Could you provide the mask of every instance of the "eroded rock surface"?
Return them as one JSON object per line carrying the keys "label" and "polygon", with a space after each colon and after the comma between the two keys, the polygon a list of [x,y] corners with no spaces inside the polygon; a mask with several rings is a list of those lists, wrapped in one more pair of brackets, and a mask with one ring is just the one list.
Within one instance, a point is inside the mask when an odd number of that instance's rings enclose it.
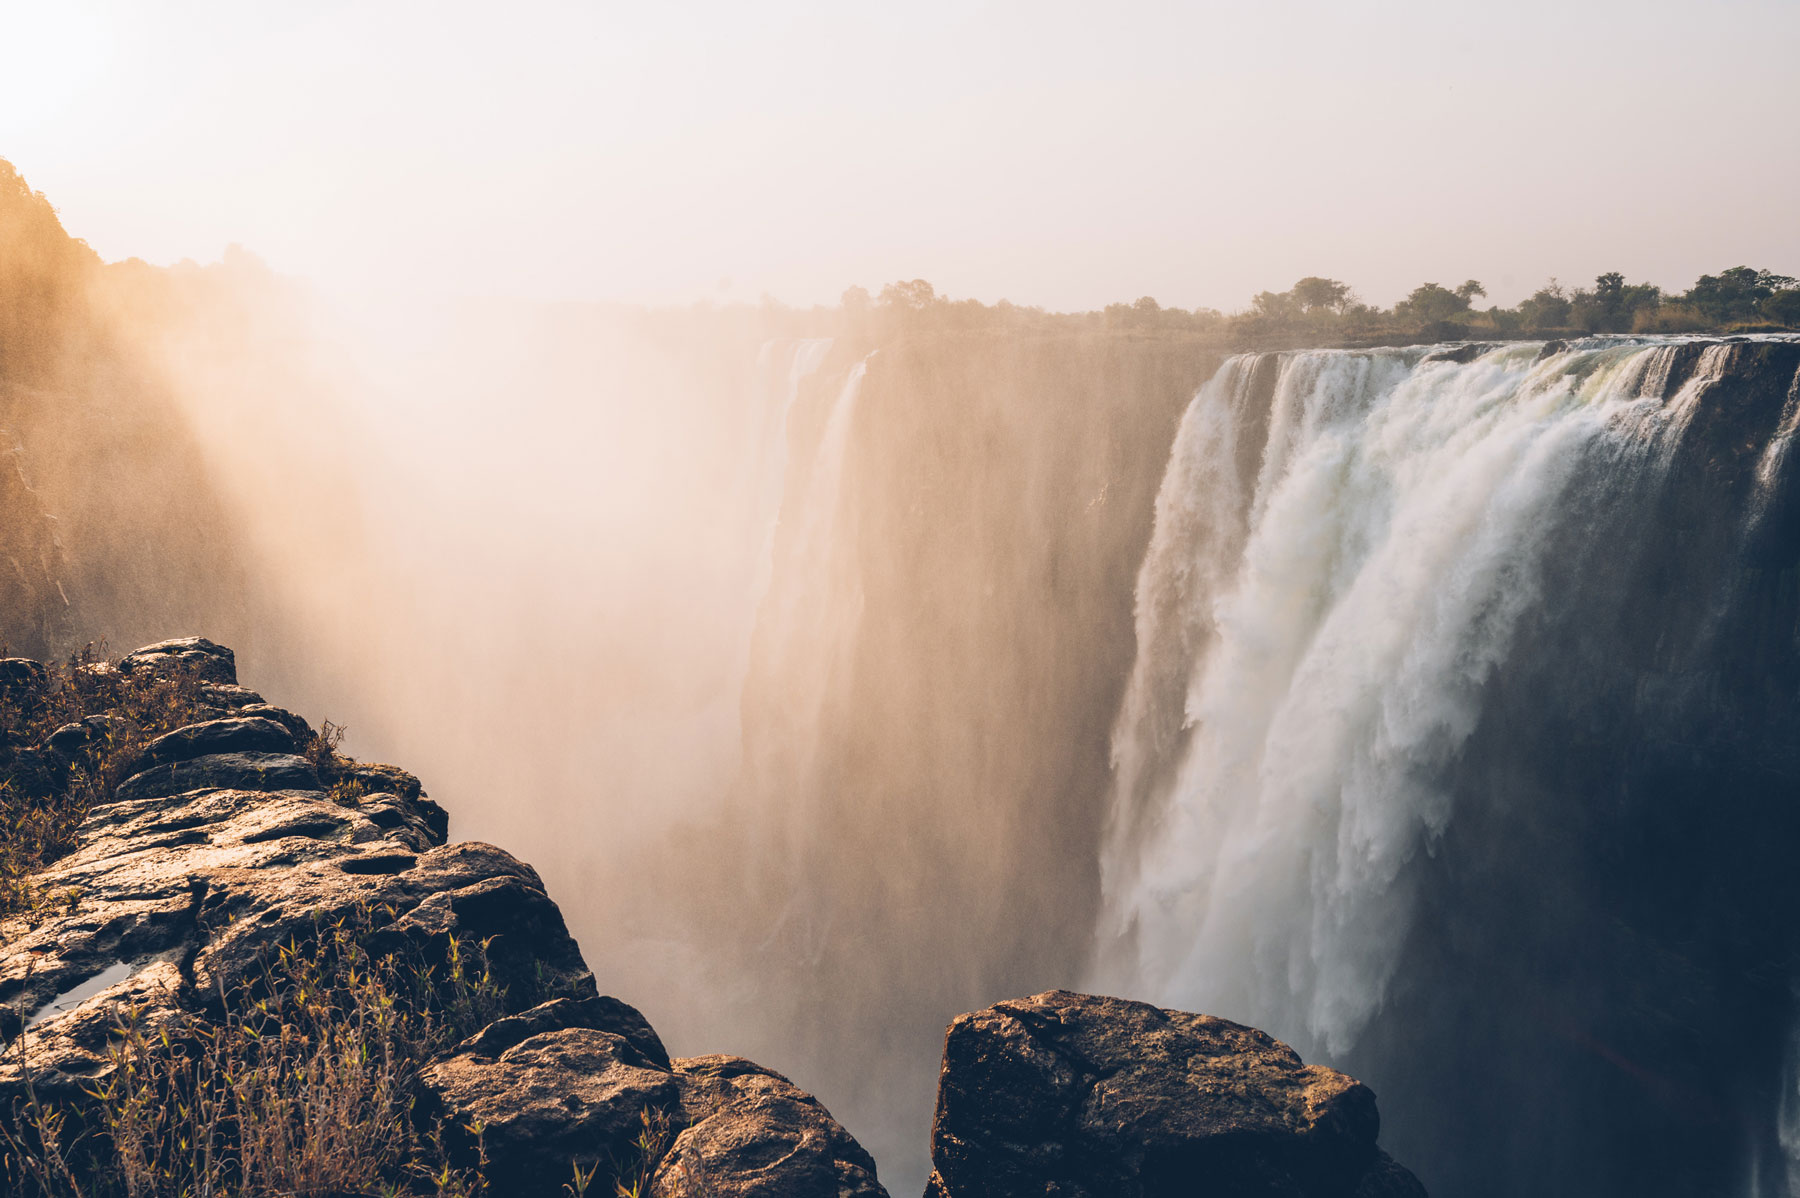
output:
{"label": "eroded rock surface", "polygon": [[680,1090],[675,1075],[646,1061],[622,1036],[589,1027],[569,1027],[534,1035],[490,1058],[479,1051],[461,1053],[428,1069],[425,1083],[450,1118],[446,1125],[461,1138],[463,1158],[473,1160],[477,1151],[469,1128],[481,1127],[489,1179],[506,1178],[507,1193],[554,1195],[570,1180],[574,1163],[628,1165],[646,1113],[666,1115],[676,1107]]}
{"label": "eroded rock surface", "polygon": [[779,1074],[739,1057],[715,1055],[674,1061],[687,1127],[677,1136],[652,1177],[647,1193],[652,1198],[886,1198],[872,1159],[816,1099]]}
{"label": "eroded rock surface", "polygon": [[238,684],[234,651],[203,638],[195,636],[162,641],[139,649],[121,659],[117,668],[125,673],[167,674],[174,671],[185,671],[211,683],[232,686]]}
{"label": "eroded rock surface", "polygon": [[1355,1079],[1328,1068],[1305,1065],[1290,1048],[1259,1031],[1216,1018],[1116,999],[1053,991],[959,1017],[949,1028],[932,1137],[934,1167],[927,1198],[1172,1198],[1202,1194],[1225,1198],[1425,1198],[1420,1183],[1376,1147],[1379,1122],[1374,1093]]}
{"label": "eroded rock surface", "polygon": [[[654,1179],[654,1194],[885,1198],[871,1159],[817,1101],[778,1075],[735,1057],[674,1061],[642,1013],[600,992],[536,871],[491,844],[447,843],[448,817],[406,770],[323,754],[306,721],[237,684],[233,653],[199,637],[140,649],[119,663],[118,672],[198,675],[200,720],[149,741],[123,764],[124,781],[88,809],[74,849],[33,877],[47,904],[0,925],[0,1115],[24,1095],[27,1072],[38,1097],[76,1102],[115,1066],[107,1047],[126,1011],[150,1034],[220,1017],[229,996],[246,990],[283,944],[306,943],[340,921],[353,924],[374,954],[444,965],[452,936],[463,946],[480,946],[510,1009],[425,1067],[422,1118],[439,1120],[462,1164],[485,1158],[490,1191],[511,1198],[560,1197],[578,1165],[607,1193],[615,1175]],[[22,746],[0,763],[6,777],[29,768],[40,791],[95,745],[120,732],[116,714],[99,714],[54,729],[40,746]],[[8,662],[3,673],[12,694],[40,693],[49,680],[37,663]],[[647,1126],[654,1131],[648,1158],[639,1142]]]}

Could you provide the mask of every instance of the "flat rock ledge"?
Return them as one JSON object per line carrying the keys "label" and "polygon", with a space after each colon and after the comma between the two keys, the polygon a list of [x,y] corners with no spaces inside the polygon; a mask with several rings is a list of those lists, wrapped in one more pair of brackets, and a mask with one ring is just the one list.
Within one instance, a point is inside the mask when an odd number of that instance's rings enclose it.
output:
{"label": "flat rock ledge", "polygon": [[1305,1065],[1292,1049],[1259,1031],[1220,1019],[1118,999],[1052,991],[958,1017],[948,1031],[932,1138],[933,1165],[926,1198],[1364,1198],[1425,1198],[1421,1183],[1377,1147],[1379,1120],[1374,1093],[1361,1083],[1333,1069]]}
{"label": "flat rock ledge", "polygon": [[[36,884],[73,902],[0,924],[0,1113],[11,1111],[28,1093],[76,1102],[110,1072],[109,1039],[126,1011],[151,1032],[222,1017],[221,999],[253,981],[280,946],[344,919],[366,927],[371,950],[442,959],[452,935],[465,945],[489,941],[487,962],[516,1008],[426,1067],[428,1112],[451,1131],[482,1123],[490,1192],[512,1198],[561,1197],[575,1165],[605,1169],[632,1158],[646,1111],[667,1117],[672,1136],[644,1194],[806,1198],[886,1198],[869,1156],[814,1098],[763,1067],[728,1056],[672,1061],[652,1026],[630,1004],[602,994],[536,871],[493,845],[448,842],[448,818],[412,775],[393,767],[350,763],[351,787],[326,788],[302,751],[311,737],[306,721],[238,685],[232,651],[196,637],[138,649],[113,667],[122,673],[181,671],[197,676],[210,718],[144,745],[109,801],[90,807],[74,850],[35,875]],[[13,754],[13,762],[56,762],[76,755],[114,716],[94,716]],[[43,692],[47,674],[36,662],[8,659],[0,678],[12,702]],[[472,1165],[477,1146],[451,1143]]]}

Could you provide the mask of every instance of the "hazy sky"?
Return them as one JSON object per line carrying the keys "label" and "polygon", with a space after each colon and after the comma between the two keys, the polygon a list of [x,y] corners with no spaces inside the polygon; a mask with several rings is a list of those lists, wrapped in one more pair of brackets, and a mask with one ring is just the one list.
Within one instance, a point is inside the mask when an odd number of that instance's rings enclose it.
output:
{"label": "hazy sky", "polygon": [[845,286],[923,275],[949,294],[1079,309],[1151,293],[1167,304],[1241,307],[1252,293],[1318,272],[1351,281],[1370,302],[1389,303],[1418,282],[1479,278],[1509,304],[1553,274],[1581,282],[1608,268],[1673,287],[1740,261],[1800,274],[1800,3],[1788,0],[1483,3],[814,3],[175,3],[0,0],[0,148],[104,256],[211,260],[239,241],[281,269],[364,294],[502,295],[552,298],[832,300]]}

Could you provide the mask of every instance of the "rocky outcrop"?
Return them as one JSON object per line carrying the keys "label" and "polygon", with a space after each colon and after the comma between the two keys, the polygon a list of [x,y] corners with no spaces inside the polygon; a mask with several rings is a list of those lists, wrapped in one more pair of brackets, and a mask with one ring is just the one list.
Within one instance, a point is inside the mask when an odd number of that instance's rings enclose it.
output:
{"label": "rocky outcrop", "polygon": [[[576,1169],[635,1170],[661,1195],[782,1195],[788,1198],[885,1198],[871,1159],[813,1098],[777,1075],[734,1057],[673,1061],[644,1016],[626,1003],[601,994],[558,910],[533,869],[489,844],[447,842],[447,817],[405,770],[337,758],[300,719],[238,685],[232,651],[198,638],[156,644],[125,657],[119,673],[197,677],[198,712],[216,715],[148,740],[120,763],[121,784],[89,806],[74,849],[32,878],[45,904],[0,925],[0,1115],[27,1095],[78,1104],[117,1064],[108,1044],[126,1011],[150,1034],[223,1018],[225,1004],[252,991],[278,947],[307,944],[340,923],[356,927],[370,951],[443,971],[456,946],[477,947],[507,1010],[423,1069],[422,1117],[443,1127],[452,1157],[469,1166],[483,1159],[491,1191],[512,1198],[561,1195]],[[57,728],[28,753],[66,766],[119,729],[119,714],[95,713]],[[43,668],[8,660],[3,676],[11,692],[41,694],[54,683]]]}
{"label": "rocky outcrop", "polygon": [[646,1195],[653,1198],[884,1198],[873,1159],[830,1115],[818,1101],[780,1075],[741,1058],[715,1055],[674,1061],[686,1128],[675,1139],[653,1176]]}
{"label": "rocky outcrop", "polygon": [[1290,1048],[1257,1030],[1208,1016],[1161,1009],[1125,1000],[1052,991],[959,1017],[948,1031],[932,1138],[933,1171],[926,1198],[1173,1198],[1197,1194],[1234,1198],[1425,1198],[1419,1182],[1376,1147],[1379,1122],[1374,1094],[1357,1080],[1329,1068],[1305,1065]]}
{"label": "rocky outcrop", "polygon": [[678,1107],[679,1085],[673,1073],[644,1058],[623,1036],[599,1028],[576,1026],[536,1034],[491,1055],[478,1046],[429,1068],[425,1081],[454,1134],[461,1135],[460,1156],[472,1163],[479,1149],[470,1128],[480,1126],[490,1177],[505,1177],[513,1193],[559,1195],[575,1164],[629,1160],[647,1112],[666,1116]]}
{"label": "rocky outcrop", "polygon": [[200,637],[188,637],[163,641],[143,647],[124,657],[118,664],[119,671],[126,673],[168,674],[175,671],[186,671],[210,683],[234,687],[237,682],[234,651]]}
{"label": "rocky outcrop", "polygon": [[7,702],[23,709],[29,708],[40,700],[47,684],[47,672],[40,662],[23,658],[0,658],[0,702]]}

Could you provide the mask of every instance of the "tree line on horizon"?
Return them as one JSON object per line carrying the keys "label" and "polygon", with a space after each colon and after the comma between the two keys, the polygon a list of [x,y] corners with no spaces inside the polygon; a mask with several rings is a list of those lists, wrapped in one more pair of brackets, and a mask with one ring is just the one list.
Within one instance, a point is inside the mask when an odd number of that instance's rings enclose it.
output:
{"label": "tree line on horizon", "polygon": [[874,296],[859,286],[844,292],[839,308],[852,323],[898,323],[905,327],[974,328],[1050,321],[1092,323],[1119,330],[1210,335],[1245,346],[1303,342],[1379,343],[1400,340],[1645,333],[1732,333],[1800,330],[1800,280],[1765,269],[1737,266],[1699,278],[1686,292],[1667,292],[1652,283],[1628,283],[1622,272],[1601,273],[1590,287],[1569,287],[1552,279],[1515,307],[1477,306],[1487,293],[1483,283],[1471,278],[1454,287],[1425,282],[1389,309],[1363,303],[1346,282],[1318,276],[1305,277],[1283,292],[1259,292],[1246,310],[1231,315],[1210,308],[1166,308],[1149,296],[1089,313],[1057,314],[1003,300],[989,306],[975,300],[950,300],[923,278],[891,283]]}

